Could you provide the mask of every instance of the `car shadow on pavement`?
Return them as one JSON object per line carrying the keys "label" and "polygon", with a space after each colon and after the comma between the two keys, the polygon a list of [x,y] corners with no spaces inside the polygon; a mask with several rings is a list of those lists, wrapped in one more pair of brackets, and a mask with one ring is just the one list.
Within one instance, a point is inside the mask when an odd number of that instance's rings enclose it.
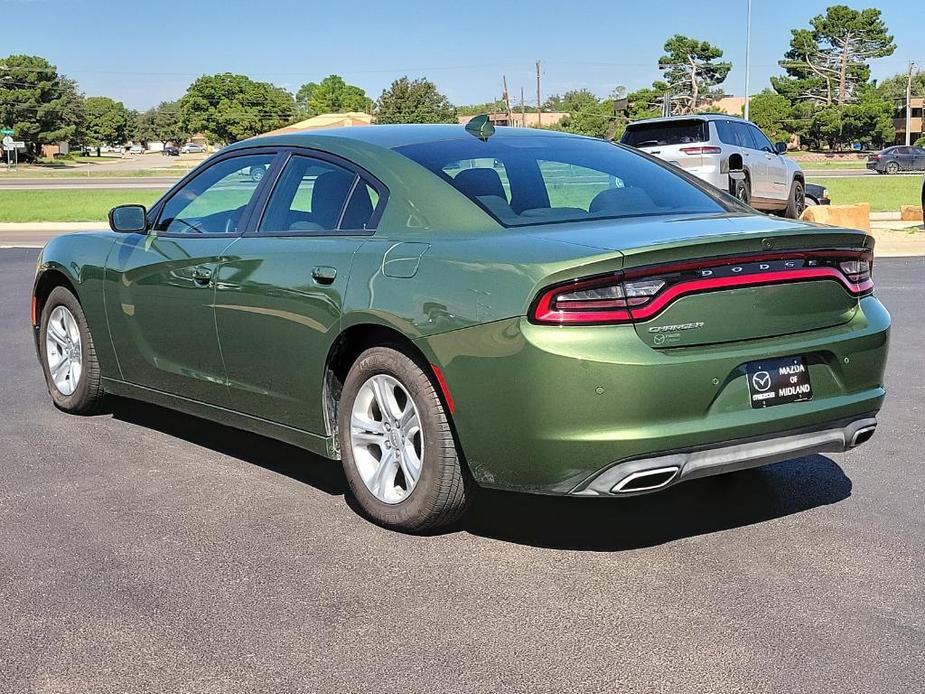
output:
{"label": "car shadow on pavement", "polygon": [[[635,497],[594,499],[534,495],[478,489],[472,507],[459,524],[433,532],[438,535],[459,532],[536,547],[601,551],[615,551],[653,546],[679,539],[754,524],[838,502],[851,496],[852,484],[839,465],[828,457],[817,455],[764,467],[684,483],[663,492]],[[107,410],[117,420],[145,427],[286,476],[332,495],[347,495],[346,501],[357,513],[361,512],[347,493],[347,485],[340,465],[288,444],[147,403],[110,397]]]}
{"label": "car shadow on pavement", "polygon": [[510,542],[547,548],[612,551],[649,547],[680,539],[759,523],[842,501],[851,495],[852,483],[839,465],[826,456],[815,455],[768,466],[683,483],[662,492],[620,499],[551,497],[482,490],[461,528],[473,534]]}
{"label": "car shadow on pavement", "polygon": [[307,484],[331,495],[343,495],[348,488],[340,465],[292,445],[147,403],[110,396],[107,401],[107,410],[115,419],[159,431],[166,434],[252,464]]}

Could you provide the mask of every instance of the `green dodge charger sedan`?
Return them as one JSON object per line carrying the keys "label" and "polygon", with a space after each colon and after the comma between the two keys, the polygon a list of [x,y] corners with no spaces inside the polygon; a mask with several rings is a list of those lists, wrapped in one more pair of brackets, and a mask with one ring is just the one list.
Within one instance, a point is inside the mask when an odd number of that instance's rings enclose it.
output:
{"label": "green dodge charger sedan", "polygon": [[378,126],[263,137],[232,145],[201,164],[150,208],[126,204],[110,211],[110,230],[59,236],[40,253],[34,287],[32,321],[40,360],[54,405],[70,413],[91,413],[106,393],[143,400],[276,438],[341,462],[351,491],[368,517],[387,527],[416,532],[455,521],[480,486],[547,494],[610,498],[660,490],[686,480],[859,445],[873,435],[881,403],[891,317],[872,293],[873,239],[864,233],[764,216],[666,163],[606,141],[528,129],[493,129],[482,120],[473,126]]}

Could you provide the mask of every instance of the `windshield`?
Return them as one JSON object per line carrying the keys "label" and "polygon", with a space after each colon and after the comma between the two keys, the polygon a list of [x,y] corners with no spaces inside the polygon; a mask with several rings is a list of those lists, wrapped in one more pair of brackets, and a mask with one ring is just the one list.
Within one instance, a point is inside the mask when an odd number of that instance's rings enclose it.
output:
{"label": "windshield", "polygon": [[708,140],[708,133],[707,122],[700,120],[674,120],[657,122],[633,124],[629,125],[621,140],[622,143],[634,147],[669,146],[704,142]]}
{"label": "windshield", "polygon": [[586,138],[538,135],[511,137],[494,137],[484,142],[474,137],[456,140],[401,146],[397,151],[440,176],[506,226],[659,215],[718,213],[728,211],[717,199],[664,166],[606,141]]}

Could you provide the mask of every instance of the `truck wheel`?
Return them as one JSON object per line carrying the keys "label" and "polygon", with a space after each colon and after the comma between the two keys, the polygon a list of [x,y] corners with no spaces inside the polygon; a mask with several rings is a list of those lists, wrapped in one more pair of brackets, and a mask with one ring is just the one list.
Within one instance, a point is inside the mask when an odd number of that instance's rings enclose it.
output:
{"label": "truck wheel", "polygon": [[750,182],[748,178],[736,182],[734,196],[746,205],[751,205],[751,193]]}
{"label": "truck wheel", "polygon": [[805,190],[803,184],[798,180],[794,180],[791,189],[787,207],[785,213],[786,217],[792,219],[799,219],[806,206]]}

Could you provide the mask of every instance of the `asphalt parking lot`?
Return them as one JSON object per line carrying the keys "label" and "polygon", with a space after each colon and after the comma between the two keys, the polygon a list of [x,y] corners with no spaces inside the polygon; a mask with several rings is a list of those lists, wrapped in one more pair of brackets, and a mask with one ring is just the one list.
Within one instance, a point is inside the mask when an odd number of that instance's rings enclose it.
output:
{"label": "asphalt parking lot", "polygon": [[27,321],[35,250],[0,251],[0,692],[500,692],[628,691],[679,692],[922,692],[925,672],[925,258],[880,259],[874,268],[878,294],[894,315],[887,402],[874,440],[847,455],[818,456],[679,486],[660,495],[613,501],[535,498],[503,493],[484,493],[463,525],[442,534],[419,538],[384,531],[362,520],[350,507],[339,467],[297,449],[151,406],[116,400],[105,414],[83,418],[64,415],[51,406],[33,350]]}

